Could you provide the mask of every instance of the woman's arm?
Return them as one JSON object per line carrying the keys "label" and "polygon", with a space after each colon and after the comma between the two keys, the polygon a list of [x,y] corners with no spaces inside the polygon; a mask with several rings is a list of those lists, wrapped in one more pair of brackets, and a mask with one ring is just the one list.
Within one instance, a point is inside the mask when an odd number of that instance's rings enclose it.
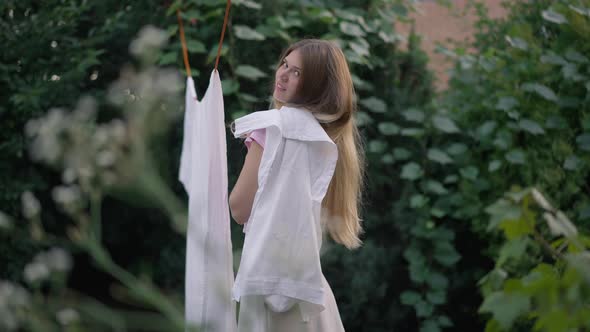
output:
{"label": "woman's arm", "polygon": [[246,223],[250,216],[255,194],[258,189],[258,170],[262,156],[263,149],[257,142],[253,140],[247,154],[241,171],[238,179],[229,197],[229,204],[232,216],[238,224],[242,224]]}

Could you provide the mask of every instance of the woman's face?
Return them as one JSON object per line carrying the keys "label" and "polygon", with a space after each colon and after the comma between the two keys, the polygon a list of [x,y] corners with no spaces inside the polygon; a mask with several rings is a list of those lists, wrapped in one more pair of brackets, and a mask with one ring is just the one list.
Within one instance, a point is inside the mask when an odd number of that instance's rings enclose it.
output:
{"label": "woman's face", "polygon": [[275,99],[283,103],[289,103],[294,101],[302,73],[302,60],[299,52],[297,49],[292,51],[286,56],[275,74],[275,85],[273,95]]}

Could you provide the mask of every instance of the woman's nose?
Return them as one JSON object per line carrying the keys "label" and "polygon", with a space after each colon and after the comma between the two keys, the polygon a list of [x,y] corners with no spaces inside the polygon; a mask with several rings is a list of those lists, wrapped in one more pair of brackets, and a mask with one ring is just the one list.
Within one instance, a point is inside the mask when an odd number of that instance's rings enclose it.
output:
{"label": "woman's nose", "polygon": [[279,72],[279,76],[282,81],[287,81],[288,77],[288,75],[287,70],[282,70]]}

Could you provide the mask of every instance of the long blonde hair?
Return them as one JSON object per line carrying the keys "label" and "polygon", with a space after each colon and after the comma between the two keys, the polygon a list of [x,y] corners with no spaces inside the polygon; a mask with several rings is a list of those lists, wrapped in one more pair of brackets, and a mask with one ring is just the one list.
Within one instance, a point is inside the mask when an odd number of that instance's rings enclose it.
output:
{"label": "long blonde hair", "polygon": [[[311,111],[333,141],[337,145],[338,153],[338,159],[334,174],[322,203],[324,221],[330,235],[334,240],[350,249],[359,247],[361,243],[359,236],[362,231],[361,220],[359,214],[364,174],[364,157],[361,138],[355,120],[356,105],[354,89],[349,68],[342,50],[333,42],[315,39],[306,39],[293,44],[282,53],[278,66],[280,66],[284,58],[297,49],[300,53],[302,60],[302,72],[296,96],[289,104]],[[273,103],[273,108],[280,108],[284,104],[274,98]]]}

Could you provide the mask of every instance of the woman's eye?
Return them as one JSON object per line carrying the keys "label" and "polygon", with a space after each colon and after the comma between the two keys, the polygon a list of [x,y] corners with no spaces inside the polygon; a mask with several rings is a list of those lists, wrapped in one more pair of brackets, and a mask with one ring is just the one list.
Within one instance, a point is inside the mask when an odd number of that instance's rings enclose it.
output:
{"label": "woman's eye", "polygon": [[298,71],[295,71],[294,73],[296,77],[298,77],[302,74]]}

